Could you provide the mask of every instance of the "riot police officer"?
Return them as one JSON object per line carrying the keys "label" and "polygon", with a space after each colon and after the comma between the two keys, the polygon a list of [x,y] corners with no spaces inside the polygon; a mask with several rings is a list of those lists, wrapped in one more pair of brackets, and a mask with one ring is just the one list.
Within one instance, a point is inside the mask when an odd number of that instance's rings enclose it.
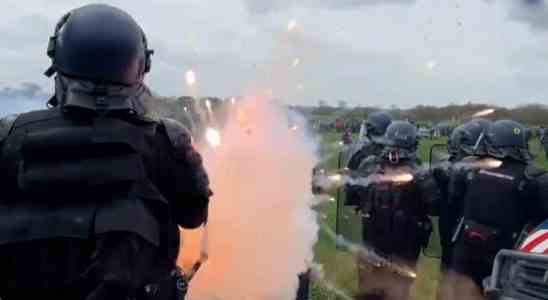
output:
{"label": "riot police officer", "polygon": [[[397,265],[401,265],[411,270],[415,270],[416,263],[422,248],[427,245],[432,228],[428,215],[432,210],[437,192],[433,179],[421,171],[421,163],[416,154],[418,144],[416,128],[411,123],[400,121],[394,121],[387,129],[384,138],[378,141],[385,147],[378,157],[371,156],[360,165],[359,172],[363,172],[365,181],[356,185],[365,186],[360,195],[360,210],[362,215],[364,244],[373,249],[378,254]],[[405,277],[385,266],[372,264],[362,259],[359,263],[360,290],[363,294],[361,299],[407,299],[409,295],[409,290],[414,278],[412,271]]]}
{"label": "riot police officer", "polygon": [[447,161],[442,163],[435,167],[433,173],[440,191],[440,199],[438,208],[439,216],[438,223],[440,235],[440,241],[442,249],[441,264],[443,270],[447,269],[450,265],[451,257],[451,239],[458,217],[455,213],[455,208],[453,204],[449,202],[449,193],[455,190],[450,186],[452,174],[462,160],[467,160],[486,155],[486,149],[481,141],[490,122],[483,119],[473,119],[454,129],[447,143],[449,155]]}
{"label": "riot police officer", "polygon": [[455,173],[454,193],[450,195],[462,217],[458,224],[453,237],[455,243],[452,261],[452,268],[458,273],[473,281],[480,291],[483,279],[489,275],[496,253],[502,249],[512,249],[521,230],[528,223],[534,223],[548,217],[548,209],[546,196],[542,196],[539,192],[542,186],[546,185],[546,172],[532,164],[532,158],[528,146],[528,135],[525,127],[515,121],[507,120],[499,120],[491,124],[486,131],[484,140],[487,152],[493,163],[480,168],[462,169]]}
{"label": "riot police officer", "polygon": [[442,300],[448,299],[453,292],[454,278],[451,268],[451,264],[453,245],[451,241],[459,216],[455,210],[457,206],[450,201],[450,193],[455,192],[455,187],[453,186],[454,178],[453,174],[460,168],[466,165],[465,162],[471,162],[487,154],[483,143],[481,142],[490,123],[489,121],[482,119],[474,119],[454,129],[448,141],[447,145],[449,156],[447,160],[437,164],[433,170],[433,175],[436,181],[440,191],[440,197],[437,210],[439,214],[438,223],[438,227],[440,235],[441,257],[441,274],[438,282],[437,299]]}
{"label": "riot police officer", "polygon": [[74,9],[61,18],[50,41],[47,53],[53,62],[46,75],[55,75],[55,94],[49,102],[50,109],[31,112],[0,121],[0,180],[2,184],[2,196],[0,201],[0,297],[5,300],[16,299],[182,299],[185,287],[175,263],[179,250],[179,226],[186,228],[196,228],[206,221],[210,193],[207,175],[202,165],[201,157],[193,148],[189,132],[178,122],[167,119],[154,120],[148,117],[144,101],[152,97],[142,80],[150,69],[152,51],[148,47],[144,33],[131,16],[116,7],[95,4]]}
{"label": "riot police officer", "polygon": [[[369,115],[365,124],[366,128],[366,135],[367,139],[358,142],[349,148],[347,155],[349,158],[346,167],[352,172],[357,171],[363,160],[371,156],[375,156],[380,154],[384,146],[380,142],[392,120],[392,118],[388,113],[381,111],[378,112],[374,112]],[[351,185],[345,185],[345,205],[359,205],[359,189]]]}
{"label": "riot police officer", "polygon": [[358,142],[357,149],[350,149],[348,157],[348,163],[345,165],[351,170],[356,170],[364,159],[371,155],[378,155],[382,149],[382,145],[378,144],[378,140],[383,137],[388,127],[392,121],[391,115],[383,111],[370,113],[365,123],[367,139]]}

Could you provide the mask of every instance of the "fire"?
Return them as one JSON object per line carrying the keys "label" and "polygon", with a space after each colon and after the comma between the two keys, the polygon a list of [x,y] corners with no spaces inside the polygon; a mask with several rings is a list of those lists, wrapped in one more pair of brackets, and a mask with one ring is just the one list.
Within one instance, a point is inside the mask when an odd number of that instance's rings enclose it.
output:
{"label": "fire", "polygon": [[498,168],[502,166],[503,162],[500,160],[499,160],[492,158],[487,158],[477,161],[477,167],[481,168],[482,169],[489,169]]}
{"label": "fire", "polygon": [[194,71],[193,70],[189,70],[185,73],[185,77],[186,83],[188,86],[194,86],[196,83],[196,76]]}
{"label": "fire", "polygon": [[407,183],[413,181],[414,177],[411,173],[403,173],[399,174],[384,174],[379,176],[379,181],[384,182],[403,183]]}
{"label": "fire", "polygon": [[214,128],[212,128],[210,127],[206,129],[205,136],[207,143],[213,147],[217,147],[221,145],[221,136],[219,130]]}
{"label": "fire", "polygon": [[479,111],[472,115],[472,117],[481,117],[489,115],[495,112],[497,110],[493,109],[484,109],[486,110]]}

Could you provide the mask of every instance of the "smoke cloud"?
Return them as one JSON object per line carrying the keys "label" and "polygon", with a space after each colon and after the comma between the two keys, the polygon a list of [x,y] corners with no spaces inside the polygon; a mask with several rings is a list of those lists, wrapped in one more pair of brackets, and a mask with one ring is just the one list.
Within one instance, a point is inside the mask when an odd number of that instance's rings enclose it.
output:
{"label": "smoke cloud", "polygon": [[[313,246],[316,242],[318,227],[315,213],[311,208],[313,200],[310,194],[311,170],[316,162],[314,145],[303,130],[293,130],[295,117],[290,125],[288,115],[275,101],[251,97],[231,106],[230,116],[222,132],[221,145],[217,147],[203,147],[202,152],[215,194],[211,200],[208,228],[208,260],[191,283],[189,300],[238,300],[242,299],[265,300],[294,300],[298,286],[298,274],[306,271],[313,258]],[[186,270],[200,255],[200,232],[190,232],[184,231],[182,255],[179,262]],[[298,128],[305,128],[302,123]]]}

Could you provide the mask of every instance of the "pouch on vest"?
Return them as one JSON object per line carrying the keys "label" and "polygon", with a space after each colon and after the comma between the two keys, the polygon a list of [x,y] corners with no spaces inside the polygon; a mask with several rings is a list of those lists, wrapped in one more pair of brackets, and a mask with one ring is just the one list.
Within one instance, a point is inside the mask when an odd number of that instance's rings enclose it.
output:
{"label": "pouch on vest", "polygon": [[465,220],[464,225],[462,237],[463,242],[468,245],[476,248],[483,249],[489,252],[497,250],[501,239],[500,231],[492,227],[488,226],[469,220]]}
{"label": "pouch on vest", "polygon": [[115,138],[112,133],[107,134],[100,128],[82,127],[74,128],[50,128],[42,131],[28,132],[23,139],[21,150],[23,159],[19,164],[18,181],[21,190],[35,193],[44,191],[75,190],[80,191],[106,185],[115,186],[128,185],[144,177],[145,171],[140,157],[133,144],[138,144],[139,140],[123,128],[114,128],[120,131]]}

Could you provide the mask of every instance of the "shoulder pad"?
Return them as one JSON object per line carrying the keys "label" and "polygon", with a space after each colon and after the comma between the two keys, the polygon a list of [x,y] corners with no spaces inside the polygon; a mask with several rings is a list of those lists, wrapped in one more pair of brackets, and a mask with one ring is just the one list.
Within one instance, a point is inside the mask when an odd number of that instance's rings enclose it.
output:
{"label": "shoulder pad", "polygon": [[173,147],[177,149],[188,147],[192,142],[192,137],[189,130],[181,123],[176,120],[168,118],[161,118],[160,122],[165,129],[167,135]]}
{"label": "shoulder pad", "polygon": [[13,114],[15,115],[9,115],[1,119],[0,120],[0,142],[2,142],[9,135],[14,124],[18,116],[18,115]]}
{"label": "shoulder pad", "polygon": [[533,163],[530,164],[528,164],[525,170],[525,177],[528,179],[535,179],[544,175],[548,172],[539,166]]}

